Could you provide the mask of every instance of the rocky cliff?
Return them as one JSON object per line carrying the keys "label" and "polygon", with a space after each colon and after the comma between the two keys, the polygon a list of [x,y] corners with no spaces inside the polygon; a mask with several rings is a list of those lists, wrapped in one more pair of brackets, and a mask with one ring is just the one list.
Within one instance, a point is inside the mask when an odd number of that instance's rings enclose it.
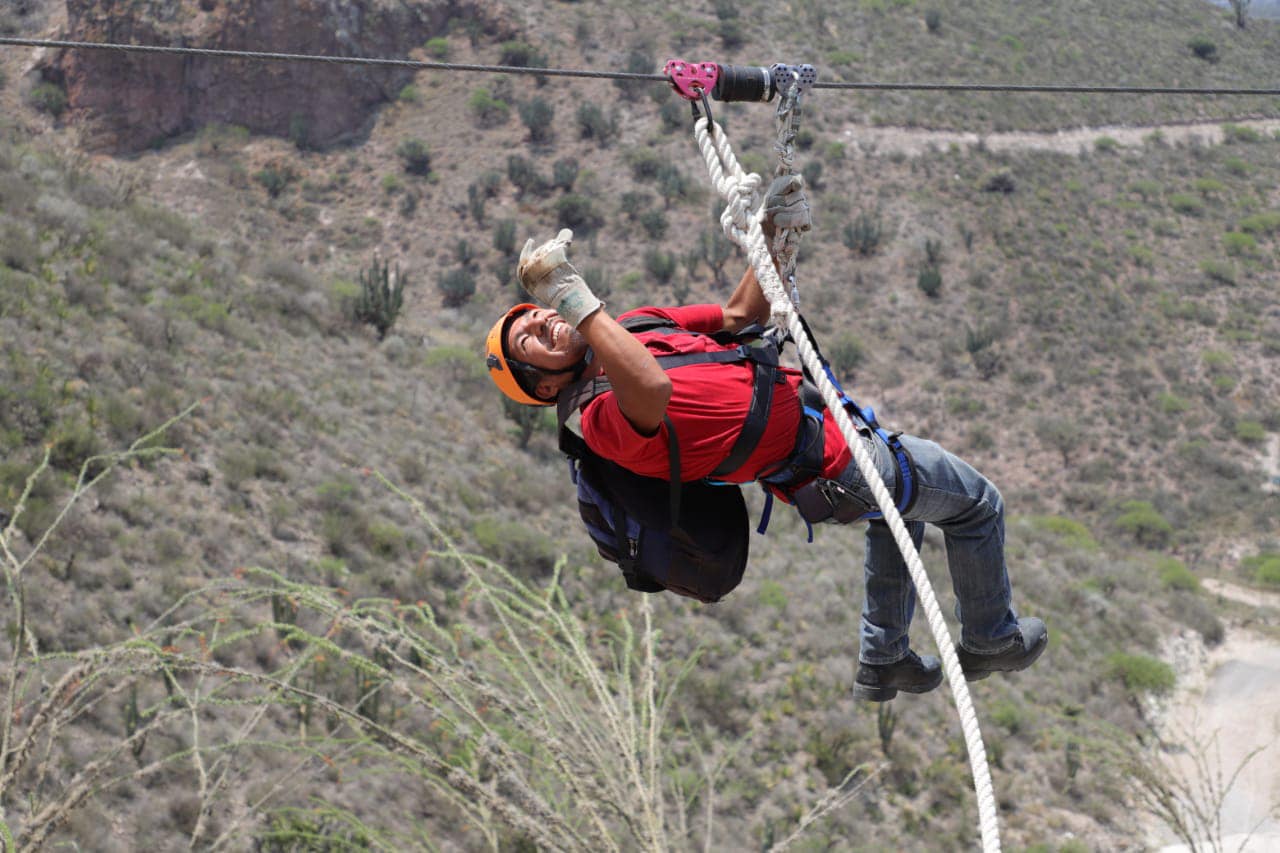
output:
{"label": "rocky cliff", "polygon": [[[305,144],[324,146],[359,133],[376,106],[394,96],[411,76],[411,70],[298,62],[268,62],[69,49],[52,55],[41,64],[40,73],[66,87],[70,120],[84,126],[84,144],[91,149],[126,154],[211,122],[238,124],[260,133],[288,135]],[[469,30],[503,40],[517,32],[509,12],[496,0],[230,0],[67,0],[67,23],[62,38],[96,42],[130,43],[337,56],[406,57],[430,38],[446,31],[452,21],[463,22]]]}

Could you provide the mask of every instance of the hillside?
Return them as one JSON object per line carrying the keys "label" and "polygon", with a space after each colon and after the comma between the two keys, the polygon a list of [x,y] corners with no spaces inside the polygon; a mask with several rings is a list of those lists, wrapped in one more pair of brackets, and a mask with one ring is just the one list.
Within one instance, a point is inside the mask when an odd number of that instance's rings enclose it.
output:
{"label": "hillside", "polygon": [[[321,638],[349,601],[379,599],[371,614],[419,601],[482,669],[486,630],[499,631],[449,541],[544,586],[561,556],[567,607],[587,625],[594,655],[609,661],[641,618],[637,601],[583,536],[549,422],[524,436],[491,390],[477,356],[483,331],[513,298],[514,247],[567,222],[578,230],[573,257],[618,311],[644,303],[723,299],[740,259],[717,272],[695,252],[719,227],[684,107],[664,87],[423,72],[387,94],[355,138],[335,147],[246,131],[229,98],[222,117],[125,156],[85,148],[92,115],[52,110],[29,50],[0,47],[0,509],[11,512],[47,444],[53,455],[9,541],[21,556],[52,521],[85,458],[127,445],[195,402],[200,405],[161,439],[182,454],[123,465],[80,502],[23,577],[23,620],[10,619],[5,646],[18,734],[73,656],[140,637],[232,670],[296,677],[318,695],[360,710],[367,693],[386,703],[365,717],[427,743],[519,805],[470,730],[437,726],[435,681],[405,676],[403,694],[364,681],[368,671],[287,632],[296,623]],[[1136,849],[1142,842],[1120,762],[1098,744],[1148,740],[1170,636],[1213,644],[1236,613],[1199,588],[1200,579],[1265,580],[1280,551],[1280,501],[1266,460],[1280,458],[1280,139],[1242,122],[1280,118],[1280,100],[871,94],[820,91],[806,103],[801,153],[818,224],[801,249],[803,311],[850,387],[889,424],[943,442],[992,476],[1010,505],[1009,553],[1017,606],[1049,623],[1054,645],[1032,672],[974,685],[1010,849]],[[671,849],[766,847],[789,835],[812,801],[860,767],[854,799],[808,830],[809,849],[940,850],[976,843],[975,807],[954,710],[943,693],[895,702],[889,719],[853,702],[861,531],[827,527],[807,546],[800,520],[777,510],[741,588],[722,604],[701,608],[666,595],[651,601],[664,677],[699,653],[673,697],[667,760]],[[324,715],[281,702],[247,725],[251,679],[124,748],[146,713],[204,693],[194,676],[134,662],[97,679],[1,802],[15,836],[100,756],[109,769],[52,837],[96,849],[207,847],[298,849],[312,830],[338,849],[534,849],[537,838],[395,761],[380,762],[331,707],[324,745],[305,746]],[[490,35],[448,13],[412,55],[478,63],[531,54],[546,65],[656,70],[667,56],[759,62],[813,57],[827,78],[1241,85],[1273,84],[1280,26],[1258,20],[1243,32],[1203,1],[1058,5],[869,2],[697,4],[659,12],[618,3],[499,6],[512,30]],[[869,125],[997,132],[1188,121],[1220,123],[1223,144],[1170,143],[1155,130],[1136,148],[1105,137],[1073,153],[948,146],[909,153],[867,143]],[[351,318],[351,303],[376,253],[400,267],[409,284],[403,312],[385,340]],[[754,104],[716,107],[746,165],[770,168],[773,110]],[[28,3],[0,15],[0,31],[55,33],[67,17],[61,3]],[[929,534],[923,557],[945,603],[950,599],[940,538]],[[641,846],[617,810],[603,819],[624,849]],[[340,635],[373,661],[385,647],[354,631]],[[210,768],[221,753],[236,756],[222,788]],[[380,472],[423,506],[425,517],[369,472]],[[539,802],[574,801],[550,781]],[[1196,56],[1194,40],[1212,41],[1217,62]],[[250,568],[279,572],[261,593]]]}

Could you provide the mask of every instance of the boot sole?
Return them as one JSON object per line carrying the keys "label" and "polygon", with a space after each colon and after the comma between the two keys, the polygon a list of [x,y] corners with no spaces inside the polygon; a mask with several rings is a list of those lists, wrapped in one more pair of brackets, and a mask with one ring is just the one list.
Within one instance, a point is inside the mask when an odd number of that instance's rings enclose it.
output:
{"label": "boot sole", "polygon": [[922,694],[936,689],[941,683],[943,679],[943,674],[939,670],[936,679],[929,683],[910,686],[903,685],[897,686],[870,686],[855,682],[854,689],[854,694],[856,698],[866,701],[875,702],[884,702],[895,698],[899,691],[914,694]]}
{"label": "boot sole", "polygon": [[870,702],[883,702],[891,700],[896,697],[899,689],[892,687],[873,687],[855,683],[854,690],[854,694],[857,699]]}
{"label": "boot sole", "polygon": [[1020,661],[1017,665],[1004,668],[982,669],[972,671],[964,669],[966,681],[973,682],[987,679],[993,672],[1015,672],[1025,670],[1035,663],[1047,647],[1048,639],[1047,633],[1038,645],[1030,651],[1029,656]]}

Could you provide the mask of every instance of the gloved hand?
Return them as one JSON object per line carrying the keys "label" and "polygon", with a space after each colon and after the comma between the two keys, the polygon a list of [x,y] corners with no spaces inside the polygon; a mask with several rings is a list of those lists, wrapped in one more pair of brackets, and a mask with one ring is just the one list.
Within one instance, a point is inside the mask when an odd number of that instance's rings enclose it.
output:
{"label": "gloved hand", "polygon": [[767,239],[772,240],[777,229],[786,228],[802,232],[810,230],[812,226],[811,212],[803,187],[803,179],[798,173],[776,177],[767,189],[762,207],[761,227]]}
{"label": "gloved hand", "polygon": [[574,235],[570,229],[562,229],[555,238],[535,248],[532,238],[526,241],[519,258],[517,273],[524,288],[538,300],[554,310],[567,322],[575,328],[587,317],[603,305],[602,301],[593,294],[579,273],[567,260],[566,250]]}

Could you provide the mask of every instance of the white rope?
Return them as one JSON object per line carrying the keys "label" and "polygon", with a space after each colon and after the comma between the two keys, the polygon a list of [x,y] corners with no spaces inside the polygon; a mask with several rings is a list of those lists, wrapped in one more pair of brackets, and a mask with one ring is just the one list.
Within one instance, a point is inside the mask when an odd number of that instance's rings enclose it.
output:
{"label": "white rope", "polygon": [[769,254],[756,207],[760,176],[743,172],[720,125],[713,123],[709,134],[705,116],[695,123],[695,136],[718,192],[729,202],[720,219],[726,234],[746,251],[763,292],[769,302],[775,323],[786,324],[808,371],[818,384],[829,413],[833,415],[862,475],[868,483],[903,556],[940,654],[944,671],[954,696],[966,743],[978,801],[980,829],[984,853],[999,853],[1001,847],[997,813],[985,748],[964,675],[931,584],[913,542],[887,488],[820,361],[814,345],[786,293]]}

